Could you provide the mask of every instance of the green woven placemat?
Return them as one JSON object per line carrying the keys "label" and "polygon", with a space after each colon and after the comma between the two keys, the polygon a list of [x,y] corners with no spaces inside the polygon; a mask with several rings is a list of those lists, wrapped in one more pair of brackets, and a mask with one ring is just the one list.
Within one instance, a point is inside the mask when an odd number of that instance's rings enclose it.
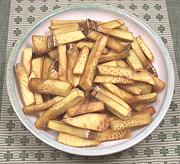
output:
{"label": "green woven placemat", "polygon": [[[0,163],[34,163],[38,162],[43,163],[92,163],[96,162],[101,163],[171,163],[179,163],[180,155],[180,86],[178,77],[173,48],[166,5],[165,0],[158,0],[146,1],[138,0],[134,1],[130,0],[115,0],[105,1],[85,0],[88,2],[114,5],[122,9],[128,10],[147,22],[161,37],[168,48],[174,64],[176,81],[175,82],[175,89],[174,96],[167,114],[157,129],[148,137],[143,141],[135,146],[125,151],[111,155],[100,157],[82,157],[69,154],[59,151],[43,143],[35,137],[23,126],[11,107],[7,94],[5,80],[4,83],[2,98],[2,109],[0,117]],[[84,0],[62,0],[64,1],[56,0],[12,0],[10,13],[8,37],[6,62],[15,42],[24,30],[35,21],[42,17],[49,12],[57,8],[77,3],[84,3]]]}

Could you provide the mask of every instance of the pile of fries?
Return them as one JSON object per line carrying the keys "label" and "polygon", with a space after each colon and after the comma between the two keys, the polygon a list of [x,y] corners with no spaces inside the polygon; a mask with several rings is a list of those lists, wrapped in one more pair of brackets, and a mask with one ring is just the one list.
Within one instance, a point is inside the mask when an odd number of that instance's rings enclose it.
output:
{"label": "pile of fries", "polygon": [[106,22],[95,21],[87,19],[88,20],[52,20],[49,28],[51,35],[32,35],[32,48],[25,48],[22,61],[15,66],[15,71],[19,82],[20,90],[24,104],[23,110],[25,114],[37,114],[37,119],[35,123],[36,128],[41,129],[51,129],[59,133],[57,141],[64,144],[76,147],[82,147],[99,145],[100,143],[105,141],[126,139],[130,138],[131,130],[135,127],[142,127],[150,124],[152,120],[152,116],[156,111],[150,104],[157,100],[157,94],[164,89],[165,83],[159,79],[156,71],[152,64],[154,57],[151,51],[141,36],[134,37],[132,32],[129,32],[127,27],[123,21],[119,19]]}

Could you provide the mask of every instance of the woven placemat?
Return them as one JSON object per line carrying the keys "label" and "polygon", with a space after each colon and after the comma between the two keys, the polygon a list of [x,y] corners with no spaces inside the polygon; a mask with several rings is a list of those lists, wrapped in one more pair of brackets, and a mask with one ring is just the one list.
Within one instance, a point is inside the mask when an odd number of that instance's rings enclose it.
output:
{"label": "woven placemat", "polygon": [[114,5],[122,9],[127,10],[144,20],[159,34],[166,45],[167,46],[173,61],[175,72],[175,86],[174,97],[166,116],[156,130],[144,140],[135,146],[125,151],[111,155],[100,157],[84,157],[73,155],[59,151],[47,145],[39,140],[28,131],[22,124],[14,112],[7,95],[6,84],[5,79],[2,96],[2,109],[0,115],[0,163],[38,163],[36,162],[45,163],[92,163],[96,162],[101,163],[165,163],[179,163],[180,157],[180,87],[175,60],[167,10],[165,0],[153,0],[149,1],[135,0],[137,1],[129,0],[97,0],[62,0],[12,0],[10,13],[8,37],[6,61],[7,61],[10,53],[16,40],[17,40],[22,32],[30,25],[51,11],[60,7],[78,3],[90,2],[110,5]]}

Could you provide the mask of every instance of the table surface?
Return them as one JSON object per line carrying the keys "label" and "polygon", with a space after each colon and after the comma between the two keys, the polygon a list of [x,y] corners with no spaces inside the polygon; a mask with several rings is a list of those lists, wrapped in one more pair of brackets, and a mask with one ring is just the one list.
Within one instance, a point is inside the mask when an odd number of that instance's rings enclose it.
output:
{"label": "table surface", "polygon": [[[0,83],[0,94],[1,92],[2,93],[4,76],[4,69],[3,69],[5,66],[5,56],[7,48],[8,27],[11,0],[0,0],[0,39],[0,54],[2,54],[0,60],[0,78],[1,76]],[[180,27],[180,23],[179,19],[180,15],[180,0],[166,0],[167,9],[170,23],[170,25],[172,36],[174,47],[175,56],[176,62],[178,69],[178,73],[180,76]],[[0,97],[0,107],[2,104],[2,96],[3,96],[1,93]],[[1,114],[1,109],[3,108],[0,108],[0,116]],[[1,164],[1,160],[0,158],[0,162]]]}

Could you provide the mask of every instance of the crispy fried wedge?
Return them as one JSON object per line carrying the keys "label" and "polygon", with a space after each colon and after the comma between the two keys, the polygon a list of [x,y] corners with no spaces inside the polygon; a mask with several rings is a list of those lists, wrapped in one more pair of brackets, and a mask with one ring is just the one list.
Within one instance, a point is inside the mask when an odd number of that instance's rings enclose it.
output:
{"label": "crispy fried wedge", "polygon": [[73,117],[79,115],[83,115],[81,114],[96,112],[104,110],[104,103],[99,101],[89,102],[89,101],[87,102],[83,102],[76,105],[68,109],[67,112],[70,117]]}
{"label": "crispy fried wedge", "polygon": [[66,24],[73,23],[79,23],[84,21],[82,20],[58,20],[52,19],[51,22],[51,26],[58,25]]}
{"label": "crispy fried wedge", "polygon": [[78,57],[75,65],[73,71],[74,74],[83,74],[86,64],[86,63],[88,59],[89,52],[89,48],[85,46],[81,49],[81,50]]}
{"label": "crispy fried wedge", "polygon": [[48,123],[48,128],[56,131],[64,133],[75,136],[88,139],[95,139],[97,135],[95,132],[89,130],[77,128],[64,123],[64,122],[61,121],[51,120]]}
{"label": "crispy fried wedge", "polygon": [[155,108],[152,106],[147,107],[143,108],[140,112],[145,113],[147,113],[151,115],[154,115],[156,112]]}
{"label": "crispy fried wedge", "polygon": [[134,98],[134,96],[126,91],[122,89],[121,89],[115,85],[106,83],[105,83],[103,84],[102,85],[102,86],[111,92],[125,101],[127,101]]}
{"label": "crispy fried wedge", "polygon": [[63,144],[76,147],[81,147],[96,146],[100,144],[100,142],[99,141],[86,139],[85,138],[81,138],[76,136],[68,135],[70,134],[60,133],[57,139],[57,141]]}
{"label": "crispy fried wedge", "polygon": [[49,58],[45,58],[43,64],[42,78],[47,79],[48,77],[49,70],[51,65],[52,65],[53,61],[53,60]]}
{"label": "crispy fried wedge", "polygon": [[32,70],[30,71],[34,72],[37,78],[41,78],[42,77],[43,67],[44,58],[43,57],[40,57],[32,59]]}
{"label": "crispy fried wedge", "polygon": [[67,56],[66,49],[66,45],[59,45],[58,47],[59,61],[59,79],[62,81],[66,81],[67,79]]}
{"label": "crispy fried wedge", "polygon": [[132,42],[133,40],[133,34],[131,32],[118,29],[111,29],[102,27],[98,27],[97,31],[98,31],[111,36],[124,40]]}
{"label": "crispy fried wedge", "polygon": [[133,80],[123,77],[109,76],[96,76],[94,82],[97,83],[106,83],[121,84],[132,84],[135,82]]}
{"label": "crispy fried wedge", "polygon": [[88,41],[80,41],[76,43],[77,48],[81,49],[85,46],[89,48],[90,49],[92,49],[94,45],[94,42]]}
{"label": "crispy fried wedge", "polygon": [[119,87],[134,95],[140,95],[141,93],[141,89],[132,85],[118,85]]}
{"label": "crispy fried wedge", "polygon": [[151,51],[148,47],[146,43],[144,41],[141,36],[138,36],[136,39],[139,45],[146,56],[152,63],[153,59],[153,55]]}
{"label": "crispy fried wedge", "polygon": [[18,79],[21,93],[23,100],[25,106],[34,104],[35,102],[34,96],[32,92],[28,89],[28,86],[29,80],[24,68],[22,65],[23,64],[18,63],[20,64],[16,64],[15,69],[16,74]]}
{"label": "crispy fried wedge", "polygon": [[146,94],[151,93],[152,89],[152,85],[148,84],[149,83],[140,82],[136,82],[130,86],[135,87],[136,87],[140,89],[141,89],[141,94]]}
{"label": "crispy fried wedge", "polygon": [[103,23],[99,25],[99,27],[108,28],[112,29],[117,28],[125,24],[124,23],[122,20],[118,19],[116,20],[114,20]]}
{"label": "crispy fried wedge", "polygon": [[104,141],[108,141],[117,140],[126,139],[130,138],[130,129],[123,129],[119,131],[114,131],[111,129],[107,129],[106,131],[102,132],[97,132],[97,135],[96,140],[103,142]]}
{"label": "crispy fried wedge", "polygon": [[153,102],[157,100],[157,93],[155,92],[151,93],[142,95],[135,96],[131,99],[127,100],[128,102],[129,103],[131,104],[136,103],[148,103]]}
{"label": "crispy fried wedge", "polygon": [[133,104],[132,106],[133,110],[138,112],[141,111],[149,105],[149,103],[140,103],[136,104]]}
{"label": "crispy fried wedge", "polygon": [[117,131],[127,128],[137,127],[146,125],[150,124],[152,120],[152,116],[150,114],[146,113],[138,113],[137,111],[137,114],[133,115],[127,120],[122,120],[120,119],[116,120],[112,120],[110,123],[110,127],[113,131]]}
{"label": "crispy fried wedge", "polygon": [[118,117],[123,119],[127,119],[131,114],[131,109],[128,109],[126,108],[122,105],[116,101],[112,99],[104,94],[96,91],[94,90],[92,93],[92,95],[96,97],[98,100],[103,101],[108,108],[106,108]]}
{"label": "crispy fried wedge", "polygon": [[165,83],[157,77],[156,76],[152,76],[155,83],[155,86],[153,86],[153,90],[158,91],[156,92],[162,91],[165,87]]}
{"label": "crispy fried wedge", "polygon": [[23,107],[23,109],[24,113],[29,114],[37,112],[43,111],[51,107],[58,102],[62,100],[63,97],[59,96],[57,96],[47,101],[43,102],[39,104],[34,105],[30,105]]}
{"label": "crispy fried wedge", "polygon": [[146,68],[148,65],[148,61],[145,56],[140,47],[135,38],[134,37],[132,44],[131,42],[131,46],[133,50],[141,62],[144,68]]}
{"label": "crispy fried wedge", "polygon": [[102,34],[101,33],[94,30],[91,30],[87,35],[86,37],[91,40],[95,41],[104,35]]}
{"label": "crispy fried wedge", "polygon": [[69,32],[65,33],[55,34],[53,36],[55,44],[57,45],[62,44],[60,45],[65,44],[66,44],[81,40],[85,38],[85,36],[82,32],[78,30],[78,31]]}
{"label": "crispy fried wedge", "polygon": [[41,129],[45,128],[49,120],[52,120],[57,118],[57,116],[66,112],[68,108],[69,108],[75,105],[84,99],[84,94],[81,90],[77,89],[75,89],[71,91],[70,94],[65,97],[60,101],[55,104],[47,110],[44,114],[39,117],[35,124],[36,128]]}
{"label": "crispy fried wedge", "polygon": [[118,67],[106,66],[99,65],[98,68],[99,71],[101,75],[109,75],[114,76],[125,77],[133,80],[145,82],[150,84],[155,85],[155,83],[152,76],[151,75],[151,74],[146,71],[136,72],[129,68]]}
{"label": "crispy fried wedge", "polygon": [[137,56],[132,49],[131,51],[130,49],[129,54],[127,57],[127,63],[136,71],[142,71],[143,70],[143,66],[141,62]]}
{"label": "crispy fried wedge", "polygon": [[30,78],[29,84],[29,88],[32,92],[39,93],[48,94],[64,96],[68,95],[72,87],[70,83],[57,80],[49,80],[38,78],[32,78],[31,80]]}
{"label": "crispy fried wedge", "polygon": [[92,86],[93,81],[96,69],[97,64],[101,54],[102,54],[102,52],[106,45],[108,37],[104,36],[102,37],[98,40],[96,42],[94,46],[89,55],[87,63],[84,71],[81,77],[80,82],[80,86],[85,90],[90,90]]}
{"label": "crispy fried wedge", "polygon": [[48,55],[51,59],[56,60],[58,59],[58,50],[56,49],[51,51],[50,52],[49,50]]}
{"label": "crispy fried wedge", "polygon": [[22,63],[24,67],[26,73],[28,77],[29,77],[29,76],[31,72],[32,62],[31,63],[32,59],[32,48],[25,48],[24,51],[24,53],[22,57]]}
{"label": "crispy fried wedge", "polygon": [[48,47],[47,42],[47,36],[41,35],[32,35],[32,40],[34,51],[37,55],[41,56],[43,54],[47,52],[48,48],[47,45]]}
{"label": "crispy fried wedge", "polygon": [[130,66],[123,60],[118,60],[116,61],[117,65],[117,66],[127,68]]}
{"label": "crispy fried wedge", "polygon": [[98,62],[100,63],[109,61],[122,59],[127,57],[128,55],[128,49],[124,49],[122,52],[118,53],[112,50],[105,55],[101,55]]}
{"label": "crispy fried wedge", "polygon": [[90,113],[86,114],[78,116],[71,118],[63,119],[63,121],[70,125],[81,128],[86,129],[97,131],[105,131],[109,126],[109,120],[107,115],[105,114],[93,113]]}
{"label": "crispy fried wedge", "polygon": [[117,60],[113,60],[113,61],[106,62],[100,65],[109,66],[117,66]]}

